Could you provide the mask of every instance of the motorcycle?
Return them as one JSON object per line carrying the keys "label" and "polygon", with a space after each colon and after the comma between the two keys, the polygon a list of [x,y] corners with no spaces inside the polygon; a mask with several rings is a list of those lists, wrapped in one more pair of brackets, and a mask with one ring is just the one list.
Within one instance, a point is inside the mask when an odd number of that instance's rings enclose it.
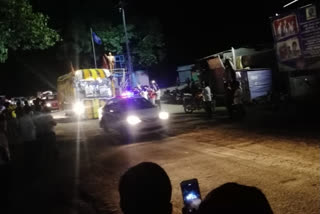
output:
{"label": "motorcycle", "polygon": [[[185,93],[184,95],[183,93],[183,105],[185,113],[190,114],[197,110],[205,109],[204,102],[202,98],[202,94],[200,93],[199,93],[194,96],[192,96],[192,94]],[[212,99],[212,104],[211,109],[212,107],[212,112],[216,111],[215,110],[215,101],[216,100]]]}
{"label": "motorcycle", "polygon": [[[183,100],[183,105],[185,113],[190,114],[197,110],[205,109],[205,105],[203,100],[202,93],[199,93],[194,96],[193,95],[188,93],[185,93],[184,92],[182,102]],[[212,95],[212,100],[211,104],[212,112],[215,112],[215,100],[213,96]]]}
{"label": "motorcycle", "polygon": [[178,89],[174,89],[176,90],[170,91],[168,90],[164,91],[164,94],[161,99],[166,101],[170,104],[182,104],[182,97],[181,93]]}

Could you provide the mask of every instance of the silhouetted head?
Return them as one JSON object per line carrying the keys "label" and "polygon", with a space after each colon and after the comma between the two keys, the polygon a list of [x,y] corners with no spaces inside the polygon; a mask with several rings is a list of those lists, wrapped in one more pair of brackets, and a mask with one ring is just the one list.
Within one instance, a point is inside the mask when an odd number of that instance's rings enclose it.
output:
{"label": "silhouetted head", "polygon": [[273,212],[265,196],[262,191],[255,187],[246,186],[235,183],[226,183],[215,189],[210,192],[205,198],[199,207],[198,214],[234,214],[238,213],[253,214],[272,214]]}
{"label": "silhouetted head", "polygon": [[5,102],[4,105],[6,109],[8,109],[10,105],[10,103],[9,102]]}
{"label": "silhouetted head", "polygon": [[172,208],[171,199],[171,195],[172,189],[170,180],[166,172],[158,165],[154,163],[148,162],[143,162],[131,168],[121,177],[119,186],[120,200],[120,205],[122,210],[124,214],[171,214]]}
{"label": "silhouetted head", "polygon": [[17,101],[16,103],[17,107],[21,107],[21,101]]}

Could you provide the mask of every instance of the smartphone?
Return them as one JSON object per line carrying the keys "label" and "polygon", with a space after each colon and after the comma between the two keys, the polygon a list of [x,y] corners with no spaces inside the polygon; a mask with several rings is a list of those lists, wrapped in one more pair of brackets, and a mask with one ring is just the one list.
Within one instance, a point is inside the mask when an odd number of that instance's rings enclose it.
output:
{"label": "smartphone", "polygon": [[181,182],[180,185],[182,193],[183,200],[184,202],[185,208],[187,211],[188,212],[193,212],[197,210],[201,202],[201,196],[198,181],[197,179],[189,179],[191,180],[186,180]]}

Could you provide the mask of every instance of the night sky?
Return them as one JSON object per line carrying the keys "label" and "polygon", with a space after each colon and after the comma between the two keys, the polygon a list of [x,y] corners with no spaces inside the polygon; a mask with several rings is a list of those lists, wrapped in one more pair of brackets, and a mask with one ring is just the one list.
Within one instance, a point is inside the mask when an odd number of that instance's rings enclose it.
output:
{"label": "night sky", "polygon": [[[163,27],[167,49],[167,60],[162,64],[152,69],[153,77],[163,79],[164,75],[174,80],[176,66],[186,64],[194,63],[195,60],[233,47],[250,46],[257,44],[272,44],[273,41],[269,18],[275,14],[283,12],[282,6],[291,0],[250,1],[246,0],[238,1],[175,1],[164,0],[160,1],[144,0],[127,0],[126,13],[129,24],[131,18],[138,17],[146,19],[155,17],[159,19]],[[56,77],[66,71],[56,61],[56,47],[43,51],[10,53],[8,62],[0,65],[1,78],[0,83],[0,94],[16,95],[33,95],[37,90],[54,89]],[[56,29],[60,32],[64,32],[71,21],[77,17],[89,22],[96,18],[121,24],[121,17],[117,5],[118,0],[31,0],[34,9],[50,16],[50,26]],[[295,6],[309,1],[301,1],[294,5]]]}

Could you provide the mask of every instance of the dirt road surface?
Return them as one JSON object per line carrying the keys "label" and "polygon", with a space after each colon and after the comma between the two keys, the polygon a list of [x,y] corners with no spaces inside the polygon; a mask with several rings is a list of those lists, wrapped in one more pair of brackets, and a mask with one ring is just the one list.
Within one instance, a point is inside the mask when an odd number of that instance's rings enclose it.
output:
{"label": "dirt road surface", "polygon": [[320,173],[320,162],[319,135],[316,129],[312,128],[301,129],[306,124],[294,125],[289,118],[281,118],[275,121],[271,114],[264,114],[263,119],[260,112],[253,112],[242,122],[231,122],[218,112],[213,120],[208,121],[203,119],[201,114],[186,115],[177,113],[171,116],[170,129],[169,133],[161,136],[150,136],[141,138],[130,144],[124,145],[117,141],[115,137],[105,134],[98,126],[98,121],[94,120],[76,122],[60,119],[56,130],[60,154],[57,160],[46,175],[34,180],[29,190],[42,205],[40,210],[52,213],[121,213],[119,206],[119,197],[117,189],[120,176],[130,167],[143,161],[151,161],[160,164],[167,172],[172,182],[173,192],[172,202],[174,214],[181,212],[183,202],[179,185],[182,180],[193,178],[198,178],[203,198],[212,189],[227,182],[235,182],[260,188],[266,195],[275,213],[298,214],[302,213],[315,214],[320,213]]}

